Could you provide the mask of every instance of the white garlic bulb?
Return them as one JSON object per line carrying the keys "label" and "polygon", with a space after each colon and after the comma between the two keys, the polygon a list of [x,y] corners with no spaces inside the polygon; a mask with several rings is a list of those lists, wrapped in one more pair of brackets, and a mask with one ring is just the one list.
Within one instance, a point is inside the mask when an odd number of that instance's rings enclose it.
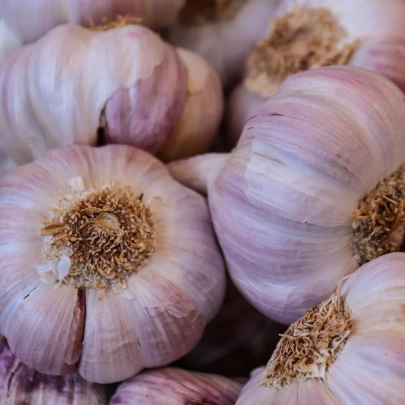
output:
{"label": "white garlic bulb", "polygon": [[107,405],[106,393],[104,387],[86,381],[76,374],[64,376],[49,376],[36,372],[20,362],[11,351],[5,338],[1,336],[0,339],[0,405]]}
{"label": "white garlic bulb", "polygon": [[254,44],[266,33],[268,21],[275,12],[280,0],[236,0],[225,2],[215,0],[211,6],[201,0],[187,0],[186,5],[181,12],[178,23],[169,29],[168,39],[176,45],[196,51],[206,59],[216,70],[223,84],[228,87],[240,79],[245,69],[245,60]]}
{"label": "white garlic bulb", "polygon": [[177,51],[181,59],[184,63],[188,72],[188,95],[182,116],[178,122],[173,132],[160,150],[158,156],[165,161],[169,161],[192,156],[203,153],[208,152],[211,147],[220,125],[223,115],[224,103],[221,84],[216,73],[213,69],[204,59],[194,52],[179,48]]}
{"label": "white garlic bulb", "polygon": [[102,31],[94,31],[78,26],[64,25],[53,29],[36,43],[19,49],[0,67],[0,90],[2,94],[2,107],[0,111],[0,132],[3,139],[3,149],[16,164],[24,164],[37,158],[50,149],[73,143],[94,145],[97,141],[97,133],[101,128],[110,142],[131,144],[151,152],[159,150],[172,132],[181,116],[186,101],[187,81],[187,72],[175,49],[161,40],[157,34],[142,26],[130,25]]}
{"label": "white garlic bulb", "polygon": [[235,284],[255,307],[273,319],[288,324],[296,320],[309,308],[318,304],[330,294],[338,281],[361,265],[383,254],[399,250],[404,240],[405,156],[405,94],[389,80],[369,70],[345,66],[335,66],[310,70],[294,75],[285,80],[279,89],[246,124],[240,142],[231,154],[198,157],[171,164],[172,174],[180,181],[207,192],[215,230],[226,259],[228,269]]}
{"label": "white garlic bulb", "polygon": [[122,0],[118,1],[110,0],[54,0],[50,3],[46,0],[37,0],[33,2],[29,0],[2,0],[0,10],[0,19],[7,25],[8,29],[20,44],[36,41],[48,31],[58,25],[67,23],[87,26],[113,20],[119,15],[132,15],[140,19],[144,25],[153,29],[159,29],[172,24],[185,0]]}
{"label": "white garlic bulb", "polygon": [[256,44],[249,58],[249,68],[245,80],[230,97],[227,116],[227,136],[229,145],[234,146],[241,135],[243,127],[247,121],[267,99],[275,93],[283,80],[290,75],[302,71],[329,65],[351,65],[377,71],[392,80],[405,91],[405,72],[402,67],[405,51],[405,2],[394,0],[381,1],[377,0],[287,0],[282,2],[270,24],[270,33]]}
{"label": "white garlic bulb", "polygon": [[35,162],[20,167],[0,179],[0,244],[2,251],[0,289],[0,332],[7,337],[11,349],[21,361],[40,372],[57,375],[66,374],[77,368],[81,376],[92,382],[111,383],[133,376],[146,367],[159,367],[170,363],[184,355],[199,341],[206,325],[218,311],[224,296],[225,276],[223,261],[216,243],[205,198],[173,181],[163,164],[147,153],[131,147],[115,145],[100,148],[72,145],[50,152]]}
{"label": "white garlic bulb", "polygon": [[131,379],[122,383],[119,387],[115,395],[111,400],[110,405],[133,405],[137,404],[148,405],[169,405],[192,404],[227,405],[234,405],[242,388],[242,384],[227,378],[216,375],[190,372],[175,368],[164,368],[158,370],[146,371]]}
{"label": "white garlic bulb", "polygon": [[401,405],[405,402],[405,388],[403,382],[405,358],[404,342],[405,338],[404,318],[405,292],[405,253],[393,253],[370,262],[359,269],[345,282],[343,288],[338,287],[334,294],[318,306],[309,310],[302,318],[292,325],[283,336],[266,369],[255,376],[244,388],[236,404],[241,405],[376,405],[386,404]]}

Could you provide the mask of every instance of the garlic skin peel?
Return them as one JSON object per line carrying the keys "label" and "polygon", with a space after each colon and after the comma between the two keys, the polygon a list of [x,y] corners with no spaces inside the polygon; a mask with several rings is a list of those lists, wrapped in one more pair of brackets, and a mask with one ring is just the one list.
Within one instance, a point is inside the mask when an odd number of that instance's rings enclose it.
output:
{"label": "garlic skin peel", "polygon": [[36,372],[20,362],[11,351],[4,337],[0,337],[0,405],[65,405],[106,405],[107,401],[104,388],[99,385],[87,382],[76,374],[64,376],[49,376]]}
{"label": "garlic skin peel", "polygon": [[[185,184],[198,185],[200,190],[206,188],[215,229],[233,281],[250,302],[263,313],[282,323],[289,324],[302,316],[306,309],[318,304],[330,294],[340,279],[355,270],[361,264],[382,254],[400,249],[403,237],[402,218],[402,172],[396,172],[405,162],[405,94],[389,80],[371,71],[347,66],[337,66],[311,70],[294,75],[285,80],[276,94],[247,122],[238,145],[230,155],[217,156],[217,171],[204,171],[204,157],[185,160],[171,165],[172,175]],[[382,188],[385,193],[367,198],[385,178]],[[396,185],[390,197],[390,180]],[[396,173],[398,179],[389,179]],[[386,223],[381,226],[380,216]],[[365,208],[370,214],[361,213]],[[381,209],[376,215],[374,209]],[[214,158],[207,156],[208,162]]]}
{"label": "garlic skin peel", "polygon": [[0,180],[0,243],[2,254],[0,265],[0,332],[7,337],[11,349],[22,362],[43,373],[57,375],[69,373],[77,368],[81,376],[90,382],[111,383],[131,377],[143,369],[167,365],[186,354],[199,340],[206,325],[219,310],[224,296],[225,276],[223,261],[216,243],[205,198],[173,181],[163,164],[146,152],[127,146],[113,145],[100,148],[72,145],[50,152],[35,162],[19,167]]}
{"label": "garlic skin peel", "polygon": [[110,405],[131,405],[135,404],[150,405],[172,405],[195,404],[226,405],[234,405],[242,388],[242,384],[218,375],[189,372],[178,368],[171,367],[155,370],[146,371],[129,380],[122,383],[119,387],[115,395],[111,400]]}
{"label": "garlic skin peel", "polygon": [[173,23],[180,9],[184,5],[184,0],[122,0],[118,1],[110,0],[55,0],[51,2],[44,0],[38,0],[34,3],[30,0],[2,0],[0,11],[0,18],[7,22],[9,29],[21,44],[35,41],[57,25],[68,24],[89,26],[92,24],[99,24],[106,20],[110,21],[115,19],[117,15],[132,15],[140,19],[143,25],[153,29],[161,29]]}
{"label": "garlic skin peel", "polygon": [[224,107],[224,103],[221,84],[215,70],[201,57],[196,53],[184,49],[178,48],[177,50],[188,71],[188,97],[182,115],[173,132],[157,155],[164,161],[169,161],[188,157],[208,152],[211,147],[220,125],[222,119]]}
{"label": "garlic skin peel", "polygon": [[257,42],[249,57],[249,67],[246,78],[234,91],[230,97],[226,119],[227,125],[226,131],[229,145],[233,148],[240,137],[245,123],[266,100],[276,92],[281,82],[290,75],[302,71],[329,65],[344,64],[370,69],[387,77],[405,91],[405,74],[402,68],[405,58],[405,2],[394,0],[382,1],[376,0],[344,0],[339,2],[331,0],[287,0],[281,4],[276,14],[269,24],[270,31],[267,37]]}
{"label": "garlic skin peel", "polygon": [[[324,328],[324,340],[339,345],[334,349],[324,350],[318,335],[319,330],[315,327],[312,332],[315,337],[313,350],[317,354],[318,362],[311,364],[309,356],[295,352],[293,342],[290,351],[287,345],[288,337],[282,337],[278,350],[285,349],[284,356],[277,358],[277,349],[266,370],[255,376],[244,388],[236,405],[302,405],[311,404],[334,405],[378,405],[382,404],[399,405],[405,403],[405,391],[403,383],[405,354],[403,342],[405,338],[403,306],[405,302],[405,255],[401,253],[393,253],[377,259],[361,267],[344,283],[337,305],[341,305],[350,316],[345,322],[352,325],[347,330],[333,338]],[[298,341],[301,332],[297,323],[290,327],[288,334],[296,336]],[[326,358],[327,351],[335,351],[333,361],[327,360],[327,367],[320,362]],[[335,321],[343,322],[343,318],[333,313],[329,315],[329,326]],[[285,368],[271,375],[267,373],[277,365]],[[291,366],[296,365],[297,375],[291,375]],[[285,383],[281,387],[277,388],[281,380]]]}
{"label": "garlic skin peel", "polygon": [[[224,86],[229,88],[241,78],[244,71],[246,58],[254,44],[266,33],[268,21],[275,12],[280,0],[248,0],[240,2],[241,6],[231,18],[219,19],[215,21],[208,21],[193,25],[188,23],[180,18],[177,24],[171,27],[167,35],[168,40],[176,45],[193,50],[203,56],[214,68],[218,74]],[[198,0],[188,0],[191,4],[195,3],[198,8]]]}
{"label": "garlic skin peel", "polygon": [[175,49],[161,40],[157,34],[142,26],[130,25],[102,31],[93,31],[79,26],[63,25],[53,29],[37,42],[19,49],[0,67],[0,89],[2,96],[0,114],[1,135],[3,139],[3,147],[9,157],[18,165],[32,161],[50,149],[73,143],[94,145],[97,140],[97,133],[100,128],[109,142],[130,144],[151,152],[158,151],[173,131],[182,114],[186,98],[187,72]]}

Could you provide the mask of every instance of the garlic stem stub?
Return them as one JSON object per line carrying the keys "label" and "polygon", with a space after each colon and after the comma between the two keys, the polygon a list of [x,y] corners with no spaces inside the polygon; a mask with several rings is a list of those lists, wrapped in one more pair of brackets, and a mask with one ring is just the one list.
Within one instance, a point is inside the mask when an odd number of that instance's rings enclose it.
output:
{"label": "garlic stem stub", "polygon": [[42,36],[57,25],[70,24],[86,26],[99,25],[106,21],[112,21],[119,15],[131,15],[141,20],[143,25],[153,29],[161,29],[172,24],[184,3],[184,0],[122,0],[118,1],[110,0],[88,0],[84,2],[80,0],[54,0],[50,3],[45,0],[37,0],[33,2],[29,0],[2,0],[0,11],[0,18],[7,26],[8,31],[16,38],[21,45],[38,40]]}
{"label": "garlic stem stub", "polygon": [[135,377],[124,382],[119,386],[115,395],[111,400],[110,405],[131,405],[135,404],[150,405],[185,404],[230,405],[234,405],[242,388],[243,384],[218,375],[198,373],[186,371],[178,368],[169,367],[156,370],[151,370],[143,372]]}
{"label": "garlic stem stub", "polygon": [[73,143],[95,145],[97,141],[97,134],[101,131],[108,142],[129,144],[154,153],[160,149],[173,131],[183,112],[187,95],[187,71],[175,49],[161,40],[159,36],[148,29],[138,25],[128,25],[101,31],[90,30],[79,26],[63,25],[53,29],[34,44],[25,46],[14,53],[0,68],[0,89],[2,96],[0,113],[1,135],[5,152],[18,165],[28,163],[41,156],[48,150]]}
{"label": "garlic stem stub", "polygon": [[405,400],[405,392],[403,382],[405,353],[403,343],[405,336],[403,306],[405,302],[405,253],[392,253],[364,265],[348,278],[340,283],[334,293],[318,306],[308,310],[304,316],[291,326],[281,339],[265,370],[253,377],[243,390],[235,405],[298,405],[311,404],[334,405],[357,405],[402,404]]}
{"label": "garlic stem stub", "polygon": [[[214,226],[233,281],[254,306],[268,316],[282,323],[288,324],[298,319],[308,309],[318,304],[332,292],[339,280],[352,272],[361,265],[384,254],[400,250],[404,240],[403,218],[404,214],[405,94],[389,80],[369,70],[346,66],[332,66],[299,73],[286,79],[274,96],[270,98],[247,123],[239,143],[230,155],[223,155],[223,164],[217,163],[218,173],[204,173],[204,156],[170,164],[171,173],[184,184],[201,188],[205,181]],[[188,172],[188,176],[175,174]]]}
{"label": "garlic stem stub", "polygon": [[87,382],[75,373],[65,376],[50,376],[36,372],[20,362],[11,351],[5,338],[0,335],[0,405],[73,405],[107,405],[106,393],[103,386]]}
{"label": "garlic stem stub", "polygon": [[180,13],[177,23],[169,29],[167,36],[169,40],[176,45],[195,51],[204,57],[214,68],[218,74],[224,86],[228,88],[241,79],[245,68],[245,60],[254,44],[266,33],[268,20],[273,16],[280,0],[216,0],[212,1],[202,0],[187,0],[185,6]]}
{"label": "garlic stem stub", "polygon": [[205,198],[173,181],[163,164],[146,152],[127,146],[112,145],[100,148],[72,145],[50,152],[35,162],[19,167],[0,180],[0,243],[3,253],[0,268],[2,274],[0,300],[0,332],[7,337],[11,349],[22,362],[45,374],[62,375],[78,369],[80,375],[88,381],[103,383],[117,382],[135,375],[144,368],[164,366],[183,356],[197,344],[207,324],[219,310],[224,295],[225,277],[223,261],[216,243]]}
{"label": "garlic stem stub", "polygon": [[[228,143],[233,146],[237,143],[245,123],[270,96],[274,95],[280,85],[288,76],[303,71],[324,66],[337,65],[352,65],[377,71],[390,79],[405,92],[405,74],[401,66],[405,56],[405,27],[403,23],[405,16],[405,3],[392,0],[386,2],[362,0],[344,1],[338,2],[330,0],[296,0],[284,2],[278,9],[276,17],[270,21],[270,33],[256,44],[248,60],[249,69],[243,83],[233,93],[230,98],[227,116],[228,125],[227,132]],[[355,18],[360,13],[362,18]]]}

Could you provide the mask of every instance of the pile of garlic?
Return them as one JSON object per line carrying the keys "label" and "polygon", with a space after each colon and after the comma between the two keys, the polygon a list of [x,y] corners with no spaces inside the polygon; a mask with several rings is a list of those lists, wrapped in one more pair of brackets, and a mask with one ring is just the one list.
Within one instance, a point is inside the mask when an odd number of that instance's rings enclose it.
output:
{"label": "pile of garlic", "polygon": [[282,405],[405,405],[403,353],[405,337],[405,184],[405,0],[89,0],[3,0],[0,5],[0,405],[133,405]]}

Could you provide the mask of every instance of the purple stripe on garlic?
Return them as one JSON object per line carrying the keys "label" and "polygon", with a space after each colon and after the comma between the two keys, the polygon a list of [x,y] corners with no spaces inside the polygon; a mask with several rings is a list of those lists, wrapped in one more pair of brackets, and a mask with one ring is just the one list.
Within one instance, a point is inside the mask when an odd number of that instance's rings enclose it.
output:
{"label": "purple stripe on garlic", "polygon": [[242,388],[242,384],[227,378],[217,375],[191,372],[175,368],[165,368],[157,370],[146,371],[133,378],[122,383],[111,401],[109,405],[130,405],[134,404],[153,405],[200,404],[219,405],[234,405]]}
{"label": "purple stripe on garlic", "polygon": [[2,272],[0,300],[0,330],[7,338],[11,348],[18,358],[34,369],[48,374],[61,375],[77,369],[86,380],[103,383],[116,382],[135,375],[145,367],[156,367],[168,364],[186,354],[199,340],[206,325],[218,311],[224,295],[225,277],[222,258],[215,241],[206,202],[202,197],[174,181],[163,164],[147,153],[131,147],[114,145],[101,148],[71,146],[54,150],[33,163],[18,168],[0,180],[0,243],[3,253],[0,268]]}

